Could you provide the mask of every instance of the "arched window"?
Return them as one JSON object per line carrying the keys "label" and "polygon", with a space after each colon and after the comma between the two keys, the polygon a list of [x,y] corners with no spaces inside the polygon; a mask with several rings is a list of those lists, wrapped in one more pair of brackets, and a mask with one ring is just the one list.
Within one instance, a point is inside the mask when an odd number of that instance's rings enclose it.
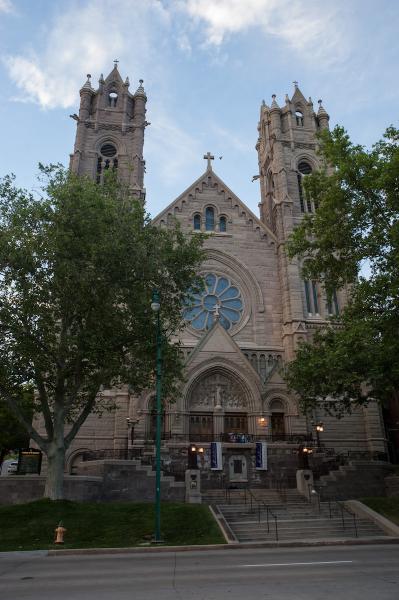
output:
{"label": "arched window", "polygon": [[334,289],[332,293],[327,298],[327,308],[328,314],[329,316],[338,315],[339,313],[339,305],[336,290]]}
{"label": "arched window", "polygon": [[206,231],[213,231],[214,229],[214,209],[211,207],[207,207],[205,213],[205,227]]}
{"label": "arched window", "polygon": [[312,314],[312,307],[310,291],[310,284],[308,280],[304,280],[305,295],[307,314]]}
{"label": "arched window", "polygon": [[196,214],[194,215],[193,224],[194,230],[201,230],[201,216],[200,214]]}
{"label": "arched window", "polygon": [[296,124],[298,126],[303,126],[304,124],[304,119],[303,114],[300,110],[296,110],[295,112]]}
{"label": "arched window", "polygon": [[112,108],[115,108],[117,104],[118,96],[118,95],[115,91],[111,91],[108,95],[108,106]]}
{"label": "arched window", "polygon": [[219,220],[219,231],[222,232],[226,232],[227,228],[227,223],[226,218],[225,216],[221,216]]}
{"label": "arched window", "polygon": [[311,199],[306,196],[305,191],[303,187],[303,177],[312,173],[312,168],[309,163],[305,161],[301,161],[298,165],[298,172],[297,176],[298,180],[298,186],[300,202],[301,212],[313,212]]}
{"label": "arched window", "polygon": [[304,280],[305,298],[306,304],[306,308],[308,315],[319,315],[319,304],[318,285],[316,281]]}
{"label": "arched window", "polygon": [[305,161],[301,161],[298,165],[298,171],[303,175],[307,175],[311,173],[312,172],[312,168],[310,164],[309,163]]}
{"label": "arched window", "polygon": [[100,155],[97,160],[96,177],[96,183],[102,183],[103,181],[104,172],[110,168],[114,171],[118,168],[117,150],[114,144],[110,142],[106,142],[101,146],[100,151]]}
{"label": "arched window", "polygon": [[318,292],[317,283],[314,281],[312,281],[312,287],[313,305],[315,314],[319,314]]}

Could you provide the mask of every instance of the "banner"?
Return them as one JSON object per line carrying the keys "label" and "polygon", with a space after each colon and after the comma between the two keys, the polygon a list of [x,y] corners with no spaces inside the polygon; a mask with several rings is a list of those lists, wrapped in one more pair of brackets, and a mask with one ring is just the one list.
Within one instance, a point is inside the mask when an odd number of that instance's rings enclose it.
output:
{"label": "banner", "polygon": [[267,470],[267,443],[265,442],[256,442],[256,461],[255,465],[257,470]]}
{"label": "banner", "polygon": [[211,470],[221,470],[223,469],[222,458],[222,446],[221,442],[211,442]]}

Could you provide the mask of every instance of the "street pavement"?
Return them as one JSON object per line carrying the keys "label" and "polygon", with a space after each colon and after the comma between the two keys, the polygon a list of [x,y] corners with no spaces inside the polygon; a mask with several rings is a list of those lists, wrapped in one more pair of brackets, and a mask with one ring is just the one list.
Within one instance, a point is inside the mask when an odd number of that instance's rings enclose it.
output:
{"label": "street pavement", "polygon": [[368,545],[364,546],[342,546],[291,548],[230,549],[224,550],[128,554],[48,556],[43,552],[0,553],[0,600],[219,600],[399,600],[399,545]]}

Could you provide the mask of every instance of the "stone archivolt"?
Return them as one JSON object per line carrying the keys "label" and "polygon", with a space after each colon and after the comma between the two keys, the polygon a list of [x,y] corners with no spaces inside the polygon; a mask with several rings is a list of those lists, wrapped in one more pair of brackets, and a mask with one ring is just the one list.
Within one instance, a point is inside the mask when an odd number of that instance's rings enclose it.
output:
{"label": "stone archivolt", "polygon": [[248,404],[245,392],[243,388],[237,381],[221,373],[213,373],[200,379],[194,388],[192,392],[189,404],[191,410],[200,409],[212,409],[219,407],[226,409],[247,409]]}

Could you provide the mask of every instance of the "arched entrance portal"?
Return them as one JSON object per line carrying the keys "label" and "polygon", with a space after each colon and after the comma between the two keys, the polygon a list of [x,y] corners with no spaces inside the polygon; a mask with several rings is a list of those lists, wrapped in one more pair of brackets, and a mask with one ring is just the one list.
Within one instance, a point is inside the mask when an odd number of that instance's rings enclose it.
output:
{"label": "arched entrance portal", "polygon": [[188,414],[190,441],[207,441],[218,440],[231,441],[245,441],[251,428],[248,416],[249,403],[247,390],[239,378],[233,372],[213,370],[204,374],[196,381],[189,395],[188,402],[189,416]]}
{"label": "arched entrance portal", "polygon": [[271,414],[271,424],[272,440],[283,440],[285,437],[285,415],[283,403],[279,400],[274,400],[271,404],[270,408]]}

